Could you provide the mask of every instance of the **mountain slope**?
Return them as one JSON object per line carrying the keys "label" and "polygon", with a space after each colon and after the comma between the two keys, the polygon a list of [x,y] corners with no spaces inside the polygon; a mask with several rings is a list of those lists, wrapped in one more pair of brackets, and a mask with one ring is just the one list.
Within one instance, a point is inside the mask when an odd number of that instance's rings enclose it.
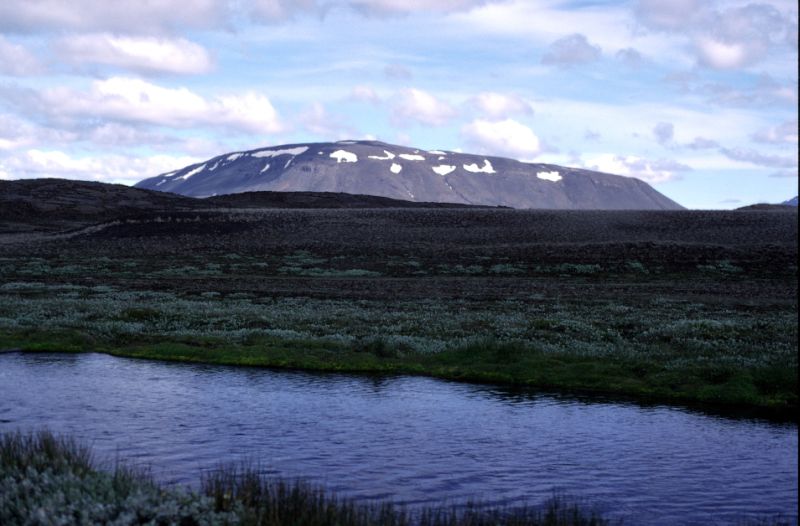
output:
{"label": "mountain slope", "polygon": [[434,150],[426,151],[374,141],[342,141],[335,143],[311,143],[286,145],[222,155],[188,167],[141,181],[135,187],[200,197],[255,191],[301,191],[364,194],[416,201],[444,202],[525,208],[562,209],[676,209],[683,208],[638,179],[554,165],[525,163],[509,159]]}
{"label": "mountain slope", "polygon": [[780,204],[798,207],[798,196],[796,196]]}

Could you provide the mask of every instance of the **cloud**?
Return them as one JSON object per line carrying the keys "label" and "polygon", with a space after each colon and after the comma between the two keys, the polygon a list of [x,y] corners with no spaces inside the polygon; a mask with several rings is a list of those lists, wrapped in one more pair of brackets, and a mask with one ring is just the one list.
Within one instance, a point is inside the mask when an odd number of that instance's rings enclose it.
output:
{"label": "cloud", "polygon": [[786,39],[791,30],[792,21],[772,5],[751,3],[743,6],[731,8],[713,13],[705,23],[711,34],[710,38],[701,36],[696,39],[701,64],[717,69],[732,69],[750,65],[763,59],[773,48],[786,45]]}
{"label": "cloud", "polygon": [[584,164],[587,168],[603,172],[637,178],[650,183],[660,183],[676,179],[679,172],[692,171],[691,167],[670,159],[651,160],[636,156],[624,156],[609,154],[601,154],[587,160]]}
{"label": "cloud", "polygon": [[108,32],[127,35],[146,34],[174,34],[181,30],[231,28],[236,21],[249,20],[258,23],[273,23],[282,21],[304,13],[325,16],[331,9],[350,8],[367,15],[396,16],[417,13],[448,13],[468,11],[496,0],[266,0],[194,0],[177,5],[173,0],[119,0],[104,2],[92,0],[4,0],[0,4],[0,31],[7,32],[40,33],[45,31]]}
{"label": "cloud", "polygon": [[352,129],[344,124],[342,117],[329,114],[323,104],[319,102],[315,102],[304,112],[300,115],[299,120],[303,125],[306,130],[318,136],[328,139],[341,139],[354,137],[355,135]]}
{"label": "cloud", "polygon": [[634,7],[634,13],[640,23],[650,28],[660,30],[679,30],[685,28],[689,20],[695,17],[701,10],[704,6],[703,0],[639,0]]}
{"label": "cloud", "polygon": [[316,0],[252,0],[251,2],[247,2],[240,5],[249,11],[251,18],[257,21],[264,22],[275,22],[290,18],[300,12],[307,12],[321,10],[321,7]]}
{"label": "cloud", "polygon": [[177,6],[173,0],[118,0],[110,2],[91,0],[3,0],[0,4],[0,31],[13,32],[41,32],[45,30],[62,31],[106,31],[124,34],[149,34],[166,33],[183,28],[201,28],[220,27],[226,19],[227,2],[220,0],[194,0]]}
{"label": "cloud", "polygon": [[627,66],[633,68],[638,68],[644,65],[645,61],[644,57],[640,52],[633,48],[627,47],[629,48],[620,49],[615,56]]}
{"label": "cloud", "polygon": [[764,154],[756,150],[748,148],[720,148],[719,152],[732,160],[752,164],[759,166],[779,168],[796,168],[798,164],[798,160],[797,156],[783,156],[771,154]]}
{"label": "cloud", "polygon": [[468,100],[468,104],[476,109],[483,115],[492,119],[500,119],[518,115],[533,115],[533,110],[527,101],[515,94],[505,94],[493,92],[482,92]]}
{"label": "cloud", "polygon": [[775,126],[760,130],[752,135],[752,139],[758,142],[774,144],[798,144],[798,120],[794,120],[788,120]]}
{"label": "cloud", "polygon": [[490,2],[486,0],[352,0],[347,3],[360,11],[370,14],[384,15],[397,14],[406,14],[416,12],[422,12],[445,13],[461,11],[467,11]]}
{"label": "cloud", "polygon": [[142,72],[162,72],[182,74],[196,74],[209,72],[212,68],[212,61],[207,51],[202,46],[181,38],[174,39],[154,37],[129,37],[100,33],[68,36],[58,39],[53,46],[59,56],[66,61],[76,64],[92,63],[110,65]]}
{"label": "cloud", "polygon": [[697,0],[639,0],[634,8],[634,14],[641,26],[653,30],[671,33],[687,39],[698,64],[711,69],[728,70],[744,68],[760,62],[777,51],[796,51],[797,41],[797,11],[783,13],[776,7],[767,3],[749,3],[730,6],[725,9],[716,9],[714,3]]}
{"label": "cloud", "polygon": [[717,148],[719,145],[716,141],[699,136],[694,138],[692,142],[686,145],[689,148],[693,150],[701,150]]}
{"label": "cloud", "polygon": [[590,129],[587,129],[584,134],[584,139],[590,141],[596,141],[600,139],[602,135],[598,132]]}
{"label": "cloud", "polygon": [[353,100],[372,103],[376,104],[381,102],[381,99],[377,92],[371,87],[363,85],[359,85],[352,88],[350,94],[349,98]]}
{"label": "cloud", "polygon": [[144,156],[107,155],[78,157],[59,150],[49,150],[31,149],[12,156],[0,159],[0,173],[4,172],[12,178],[52,177],[132,184],[142,179],[166,172],[197,162],[199,159],[191,157],[162,155]]}
{"label": "cloud", "polygon": [[662,145],[665,145],[671,142],[674,136],[674,126],[672,123],[664,122],[658,122],[653,129],[653,133],[658,143]]}
{"label": "cloud", "polygon": [[527,160],[534,158],[541,150],[540,140],[530,128],[512,119],[507,119],[499,121],[493,121],[481,119],[477,119],[462,127],[461,134],[465,141],[481,153],[493,155],[498,155]]}
{"label": "cloud", "polygon": [[51,88],[38,92],[28,91],[17,95],[19,105],[28,110],[34,106],[54,119],[61,120],[66,118],[93,119],[101,118],[132,123],[142,123],[177,128],[192,128],[197,126],[220,127],[254,133],[276,133],[282,130],[283,126],[276,111],[267,97],[254,91],[206,98],[186,88],[167,88],[137,78],[121,77],[112,77],[105,80],[94,80],[87,91],[81,91],[71,88]]}
{"label": "cloud", "polygon": [[413,88],[403,90],[399,93],[399,97],[393,108],[393,116],[398,122],[402,123],[413,121],[428,125],[437,126],[443,125],[456,116],[456,110],[449,104],[440,100],[428,92]]}
{"label": "cloud", "polygon": [[690,76],[686,76],[680,79],[673,77],[667,80],[676,82],[682,90],[702,96],[709,103],[721,106],[734,107],[789,106],[796,107],[798,99],[797,82],[784,83],[779,82],[769,75],[760,75],[755,83],[748,85],[731,85],[718,82],[700,83]]}
{"label": "cloud", "polygon": [[798,178],[798,169],[792,170],[780,170],[769,175],[769,177],[774,178]]}
{"label": "cloud", "polygon": [[411,70],[404,66],[397,64],[390,64],[385,66],[383,72],[385,77],[390,79],[401,80],[408,80],[414,77]]}
{"label": "cloud", "polygon": [[42,72],[43,68],[38,59],[29,51],[24,46],[10,42],[0,34],[0,75],[22,76],[27,75],[34,75]]}
{"label": "cloud", "polygon": [[550,45],[540,61],[545,64],[566,67],[591,62],[600,58],[601,54],[601,48],[590,43],[585,35],[576,33],[557,40]]}
{"label": "cloud", "polygon": [[144,144],[162,144],[172,141],[161,134],[154,133],[137,126],[131,126],[113,122],[107,122],[89,130],[85,138],[92,142],[92,144],[108,146],[136,146]]}

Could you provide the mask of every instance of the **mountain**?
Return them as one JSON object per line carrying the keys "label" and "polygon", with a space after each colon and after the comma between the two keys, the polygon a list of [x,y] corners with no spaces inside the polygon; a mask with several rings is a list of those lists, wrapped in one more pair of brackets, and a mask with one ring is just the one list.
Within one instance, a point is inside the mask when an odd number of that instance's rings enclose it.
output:
{"label": "mountain", "polygon": [[641,180],[604,173],[548,164],[523,163],[511,159],[435,150],[421,150],[374,141],[342,141],[334,143],[315,143],[293,144],[225,154],[191,166],[143,180],[135,187],[170,192],[195,198],[264,190],[281,191],[342,192],[352,194],[363,194],[415,201],[441,202],[543,209],[683,209],[678,204],[659,193]]}
{"label": "mountain", "polygon": [[798,196],[796,196],[780,204],[798,207]]}

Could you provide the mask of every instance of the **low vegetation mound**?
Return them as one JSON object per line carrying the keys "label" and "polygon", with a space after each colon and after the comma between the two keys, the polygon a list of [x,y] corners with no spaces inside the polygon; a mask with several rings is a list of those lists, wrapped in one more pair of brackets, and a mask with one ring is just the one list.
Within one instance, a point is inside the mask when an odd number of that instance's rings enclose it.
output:
{"label": "low vegetation mound", "polygon": [[41,432],[36,434],[9,434],[0,436],[0,524],[9,526],[28,524],[112,524],[121,526],[149,524],[274,526],[326,526],[334,524],[342,526],[503,526],[591,526],[607,524],[601,517],[555,499],[537,508],[496,509],[468,506],[461,508],[428,508],[410,511],[389,503],[363,504],[340,498],[305,483],[268,479],[251,468],[222,468],[205,476],[197,492],[181,488],[160,486],[145,474],[119,465],[107,471],[99,469],[89,449],[71,438]]}

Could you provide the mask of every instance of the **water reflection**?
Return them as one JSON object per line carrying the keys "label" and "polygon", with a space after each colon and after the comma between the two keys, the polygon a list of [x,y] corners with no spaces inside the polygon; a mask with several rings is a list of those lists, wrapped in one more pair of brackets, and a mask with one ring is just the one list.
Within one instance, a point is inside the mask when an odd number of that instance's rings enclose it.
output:
{"label": "water reflection", "polygon": [[745,515],[797,514],[797,427],[791,424],[776,425],[765,421],[722,418],[678,408],[576,398],[494,386],[482,386],[414,377],[377,377],[135,361],[100,355],[7,355],[0,356],[0,431],[47,427],[91,442],[100,454],[150,465],[156,477],[169,482],[195,482],[201,472],[224,462],[258,461],[268,474],[306,478],[360,499],[390,498],[408,504],[480,499],[493,504],[537,503],[559,491],[629,517],[628,523],[673,524],[677,515],[688,522],[731,521]]}

